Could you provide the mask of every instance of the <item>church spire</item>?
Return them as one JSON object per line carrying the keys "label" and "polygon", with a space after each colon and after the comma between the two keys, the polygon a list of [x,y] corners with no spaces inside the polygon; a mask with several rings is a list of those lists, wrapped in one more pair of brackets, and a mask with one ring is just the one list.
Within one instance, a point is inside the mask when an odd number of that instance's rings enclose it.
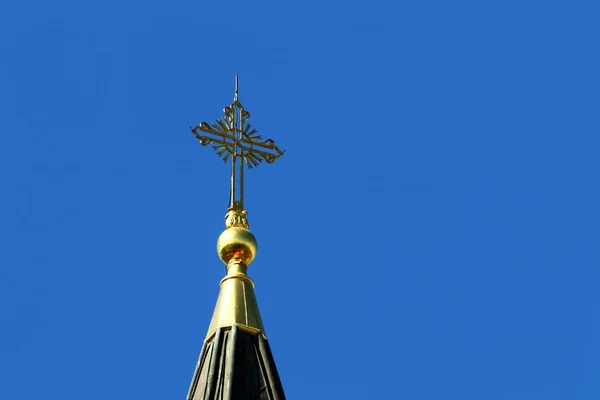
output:
{"label": "church spire", "polygon": [[230,196],[229,205],[225,219],[226,229],[217,240],[217,254],[226,265],[227,273],[221,281],[221,289],[186,400],[247,399],[273,400],[286,399],[270,349],[254,293],[254,283],[247,275],[248,266],[255,258],[258,247],[256,239],[250,230],[244,203],[244,169],[258,166],[262,162],[272,163],[284,153],[271,139],[263,140],[249,122],[250,114],[239,101],[238,88],[238,77],[236,77],[233,103],[223,109],[224,115],[211,125],[204,122],[190,129],[203,146],[211,145],[223,162],[231,161]]}

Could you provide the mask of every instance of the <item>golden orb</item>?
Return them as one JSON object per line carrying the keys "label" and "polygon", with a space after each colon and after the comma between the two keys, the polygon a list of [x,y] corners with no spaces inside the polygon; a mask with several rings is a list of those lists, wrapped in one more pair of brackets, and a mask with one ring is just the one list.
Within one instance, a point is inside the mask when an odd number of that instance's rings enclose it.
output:
{"label": "golden orb", "polygon": [[231,227],[222,232],[217,241],[217,252],[222,261],[227,265],[231,259],[236,258],[241,259],[247,266],[253,261],[256,255],[258,247],[255,236],[247,229],[239,227]]}

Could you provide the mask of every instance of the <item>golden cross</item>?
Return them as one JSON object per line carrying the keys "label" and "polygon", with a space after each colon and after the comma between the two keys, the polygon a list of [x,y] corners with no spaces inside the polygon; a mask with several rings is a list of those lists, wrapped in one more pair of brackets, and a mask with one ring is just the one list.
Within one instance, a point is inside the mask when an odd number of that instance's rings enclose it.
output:
{"label": "golden cross", "polygon": [[[244,162],[249,169],[257,166],[263,161],[272,163],[285,153],[270,139],[262,140],[262,138],[249,122],[250,113],[246,111],[238,99],[238,79],[236,75],[234,98],[233,103],[223,109],[225,116],[218,119],[211,125],[204,121],[196,127],[190,127],[193,133],[203,146],[211,144],[218,156],[222,158],[225,163],[231,157],[230,211],[244,211]],[[241,158],[238,172],[236,166],[237,158]],[[210,135],[200,135],[201,131]]]}

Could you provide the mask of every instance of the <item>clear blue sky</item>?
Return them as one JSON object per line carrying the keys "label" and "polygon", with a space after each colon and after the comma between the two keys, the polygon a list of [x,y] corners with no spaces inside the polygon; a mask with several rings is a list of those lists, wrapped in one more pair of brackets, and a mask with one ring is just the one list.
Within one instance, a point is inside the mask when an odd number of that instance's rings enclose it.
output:
{"label": "clear blue sky", "polygon": [[234,76],[240,74],[240,97],[260,132],[288,152],[273,165],[262,165],[247,176],[246,206],[261,249],[250,269],[267,331],[288,399],[351,399],[596,400],[600,398],[600,233],[599,154],[600,103],[599,6],[593,1],[219,1],[4,1],[0,7],[0,187],[0,399],[184,399],[225,271],[214,250],[228,202],[228,170],[209,149],[201,147],[187,126],[216,119],[232,100]]}

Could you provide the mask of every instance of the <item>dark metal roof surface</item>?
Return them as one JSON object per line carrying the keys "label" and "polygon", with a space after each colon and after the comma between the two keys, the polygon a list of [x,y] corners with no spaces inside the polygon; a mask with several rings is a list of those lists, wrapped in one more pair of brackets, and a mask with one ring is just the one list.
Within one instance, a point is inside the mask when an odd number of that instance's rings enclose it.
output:
{"label": "dark metal roof surface", "polygon": [[214,336],[204,343],[186,400],[285,400],[285,395],[268,342],[261,333],[252,333],[234,326],[225,328],[218,328]]}

